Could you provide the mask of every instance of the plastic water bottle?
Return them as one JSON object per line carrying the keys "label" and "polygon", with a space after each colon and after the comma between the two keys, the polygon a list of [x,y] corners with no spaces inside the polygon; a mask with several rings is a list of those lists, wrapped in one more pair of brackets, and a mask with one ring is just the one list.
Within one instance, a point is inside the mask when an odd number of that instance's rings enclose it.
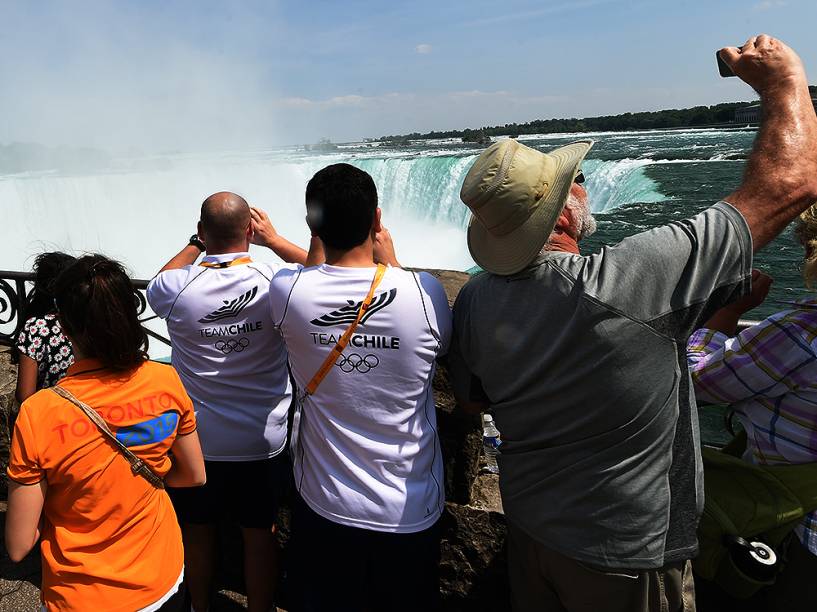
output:
{"label": "plastic water bottle", "polygon": [[497,460],[497,455],[499,447],[501,443],[499,430],[495,426],[492,415],[485,413],[483,416],[483,449],[486,461],[486,471],[497,475],[499,471]]}

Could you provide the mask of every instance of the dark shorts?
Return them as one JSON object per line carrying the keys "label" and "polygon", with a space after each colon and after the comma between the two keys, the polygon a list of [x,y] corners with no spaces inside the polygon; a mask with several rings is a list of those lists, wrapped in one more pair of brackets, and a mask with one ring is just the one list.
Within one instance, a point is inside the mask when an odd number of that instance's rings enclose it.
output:
{"label": "dark shorts", "polygon": [[225,518],[236,521],[241,527],[269,529],[275,523],[280,502],[291,480],[291,469],[288,454],[282,453],[273,458],[259,461],[233,462],[205,461],[207,481],[203,487],[179,488],[167,488],[180,523],[199,524],[214,524]]}
{"label": "dark shorts", "polygon": [[439,522],[430,528],[417,533],[387,533],[341,525],[328,520],[312,511],[299,496],[295,494],[289,552],[291,585],[292,610],[299,612],[347,612],[363,610],[388,610],[392,612],[432,612],[439,609],[439,587],[440,533]]}

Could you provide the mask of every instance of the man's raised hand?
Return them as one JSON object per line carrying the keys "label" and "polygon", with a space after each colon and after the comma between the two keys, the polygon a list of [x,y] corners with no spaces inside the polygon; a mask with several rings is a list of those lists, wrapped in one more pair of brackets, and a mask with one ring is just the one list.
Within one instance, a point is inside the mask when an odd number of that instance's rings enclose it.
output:
{"label": "man's raised hand", "polygon": [[250,207],[251,219],[251,225],[253,232],[252,243],[261,246],[272,248],[279,236],[271,222],[266,212],[256,207]]}
{"label": "man's raised hand", "polygon": [[376,263],[381,263],[395,267],[401,267],[396,257],[393,241],[389,231],[384,225],[381,230],[376,233],[374,241],[374,259]]}
{"label": "man's raised hand", "polygon": [[762,95],[777,87],[801,87],[807,85],[807,79],[803,65],[798,55],[783,42],[764,34],[761,34],[748,39],[742,47],[725,47],[719,51],[720,56],[734,72],[738,76]]}
{"label": "man's raised hand", "polygon": [[251,243],[269,248],[284,261],[288,263],[297,263],[303,265],[307,262],[307,251],[289,241],[277,232],[265,211],[256,207],[250,207],[252,236]]}

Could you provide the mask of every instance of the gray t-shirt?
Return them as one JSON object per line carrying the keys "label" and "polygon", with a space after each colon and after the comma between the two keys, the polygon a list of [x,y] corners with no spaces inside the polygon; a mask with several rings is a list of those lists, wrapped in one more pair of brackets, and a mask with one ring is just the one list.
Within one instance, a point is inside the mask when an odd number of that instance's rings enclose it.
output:
{"label": "gray t-shirt", "polygon": [[507,519],[547,547],[579,561],[606,567],[650,569],[693,557],[697,551],[696,527],[703,505],[702,469],[696,405],[685,358],[685,340],[715,310],[749,291],[752,259],[751,235],[742,214],[723,201],[691,219],[666,225],[634,236],[588,257],[559,252],[543,253],[524,271],[508,277],[482,273],[467,282],[454,305],[454,336],[449,358],[452,380],[460,396],[491,403],[501,435],[500,486]]}

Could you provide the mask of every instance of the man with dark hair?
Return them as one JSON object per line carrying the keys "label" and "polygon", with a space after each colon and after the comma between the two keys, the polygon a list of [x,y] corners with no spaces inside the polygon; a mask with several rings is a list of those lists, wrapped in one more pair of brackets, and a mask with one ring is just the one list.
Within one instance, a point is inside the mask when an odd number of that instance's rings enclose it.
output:
{"label": "man with dark hair", "polygon": [[280,270],[270,285],[271,315],[286,344],[299,398],[292,452],[297,495],[292,524],[291,575],[299,611],[386,610],[430,610],[437,609],[439,545],[437,523],[444,505],[442,461],[438,442],[432,384],[436,358],[447,351],[451,328],[450,312],[443,286],[429,274],[403,271],[396,262],[388,233],[382,226],[375,185],[368,173],[347,164],[335,164],[316,173],[305,189],[309,228],[322,240],[327,262],[317,267]]}
{"label": "man with dark hair", "polygon": [[455,304],[455,334],[449,361],[454,390],[462,407],[475,411],[492,409],[503,438],[499,459],[501,493],[509,530],[509,571],[515,611],[607,611],[695,610],[690,561],[697,553],[696,526],[704,505],[697,412],[685,352],[686,338],[715,310],[750,291],[752,252],[764,246],[817,198],[817,118],[810,101],[804,69],[797,55],[781,42],[761,34],[739,48],[724,48],[719,54],[761,97],[765,114],[741,186],[727,198],[694,217],[632,236],[593,255],[581,256],[578,243],[592,226],[586,193],[580,184],[580,165],[592,142],[576,142],[546,154],[507,139],[488,148],[475,162],[464,181],[461,197],[473,214],[467,235],[470,252],[486,272],[473,277],[462,289]]}
{"label": "man with dark hair", "polygon": [[[277,234],[264,212],[250,207],[241,195],[222,191],[207,198],[202,205],[197,233],[148,285],[147,299],[155,313],[166,320],[172,346],[172,360],[194,404],[208,478],[204,488],[171,491],[183,531],[185,550],[185,575],[195,612],[208,611],[216,562],[216,522],[226,514],[239,522],[244,542],[244,564],[249,610],[268,612],[273,604],[277,557],[273,528],[282,487],[289,479],[289,465],[283,453],[286,443],[287,415],[292,395],[286,364],[286,352],[270,318],[268,304],[269,280],[284,265],[253,262],[248,253],[250,243],[268,247],[286,262],[305,263],[306,252]],[[198,265],[192,265],[204,250],[207,254]]]}
{"label": "man with dark hair", "polygon": [[[369,234],[378,205],[376,188],[373,180],[369,174],[348,164],[341,163],[328,166],[320,171],[308,182],[306,190],[307,221],[324,244],[329,244],[335,249],[347,250],[362,244]],[[325,203],[332,202],[331,206]]]}

